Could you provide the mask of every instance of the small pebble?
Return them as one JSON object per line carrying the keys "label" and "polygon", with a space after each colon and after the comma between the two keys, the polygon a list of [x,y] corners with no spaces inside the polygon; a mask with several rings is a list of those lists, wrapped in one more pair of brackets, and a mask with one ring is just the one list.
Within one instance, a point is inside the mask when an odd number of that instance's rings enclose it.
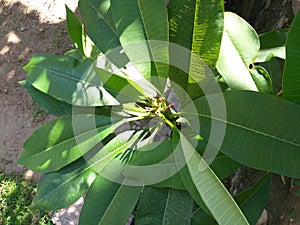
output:
{"label": "small pebble", "polygon": [[25,27],[21,27],[20,31],[21,29],[21,33],[22,32],[28,29]]}

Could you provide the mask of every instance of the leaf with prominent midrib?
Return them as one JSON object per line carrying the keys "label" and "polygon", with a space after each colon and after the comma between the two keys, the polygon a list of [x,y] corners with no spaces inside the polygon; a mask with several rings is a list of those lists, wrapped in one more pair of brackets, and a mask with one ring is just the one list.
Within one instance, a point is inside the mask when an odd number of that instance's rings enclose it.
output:
{"label": "leaf with prominent midrib", "polygon": [[240,206],[241,208],[248,220],[251,225],[255,225],[260,217],[267,203],[268,198],[269,194],[271,179],[271,173],[268,173],[262,177],[250,188],[236,196],[235,199]]}
{"label": "leaf with prominent midrib", "polygon": [[247,90],[258,91],[257,87],[254,80],[252,78],[249,70],[251,69],[250,64],[254,63],[255,59],[256,59],[259,52],[260,46],[259,38],[257,34],[253,28],[243,19],[237,15],[227,11],[224,15],[224,29],[220,52],[217,64],[217,69],[224,79],[227,85],[232,89]]}
{"label": "leaf with prominent midrib", "polygon": [[168,71],[168,26],[166,6],[164,1],[158,0],[111,0],[112,15],[115,26],[115,29],[124,50],[133,64],[134,64],[144,77],[148,78],[151,76],[167,77]]}
{"label": "leaf with prominent midrib", "polygon": [[[190,82],[200,82],[205,79],[207,75],[205,74],[208,67],[214,67],[218,58],[223,29],[223,1],[198,0],[194,1],[184,0],[171,0],[168,7],[170,30],[170,42],[184,47],[187,50],[183,52],[176,52],[176,48],[170,45],[170,62],[177,62],[175,66],[178,66],[178,63],[183,66],[188,73],[184,73],[181,68],[170,67],[169,78],[179,84],[183,89],[187,90]],[[190,88],[189,93],[196,97],[202,92],[194,88]]]}
{"label": "leaf with prominent midrib", "polygon": [[51,96],[58,100],[63,101],[69,104],[79,106],[94,106],[113,105],[117,105],[120,103],[108,93],[103,87],[102,81],[98,77],[94,69],[94,66],[91,60],[86,60],[82,62],[69,55],[60,56],[52,55],[35,55],[24,68],[28,74],[26,81],[30,83],[35,88],[42,92]]}
{"label": "leaf with prominent midrib", "polygon": [[229,91],[224,93],[227,114],[224,120],[224,115],[216,115],[212,116],[208,102],[213,102],[213,99],[221,97],[217,95],[202,97],[194,102],[198,110],[198,117],[203,128],[198,132],[205,138],[209,138],[211,122],[221,125],[226,125],[225,136],[220,150],[228,156],[244,165],[293,177],[300,177],[300,168],[298,162],[300,158],[300,106],[281,98],[266,94],[248,91]]}
{"label": "leaf with prominent midrib", "polygon": [[188,169],[188,173],[189,177],[181,175],[187,189],[190,185],[194,185],[197,191],[205,204],[218,223],[224,225],[247,225],[249,224],[241,211],[231,196],[218,178],[204,160],[198,153],[191,144],[182,133],[175,128],[173,128],[173,140],[179,140],[178,145],[176,142],[173,148],[177,148],[181,154],[177,155],[175,158],[177,165],[179,166],[185,163]]}
{"label": "leaf with prominent midrib", "polygon": [[[235,199],[238,204],[251,225],[255,225],[262,213],[262,212],[266,205],[268,198],[271,179],[271,175],[272,174],[268,173],[261,178],[251,187],[245,191],[236,196]],[[217,222],[212,217],[207,214],[200,208],[194,212],[192,218],[192,225],[217,225]]]}
{"label": "leaf with prominent midrib", "polygon": [[[114,23],[113,22],[111,7],[111,0],[80,0],[78,4],[78,8],[81,16],[86,26],[86,33],[91,39],[100,51],[107,55],[107,56],[113,63],[119,67],[123,67],[129,60],[125,54],[119,52],[122,50],[118,35],[116,32]],[[108,54],[111,50],[115,53],[110,56]]]}
{"label": "leaf with prominent midrib", "polygon": [[75,13],[74,13],[69,9],[67,5],[65,6],[66,10],[66,16],[68,32],[70,37],[76,48],[80,50],[83,54],[84,52],[84,45],[83,41],[84,31],[83,26],[81,23],[81,22]]}
{"label": "leaf with prominent midrib", "polygon": [[66,6],[66,16],[68,32],[69,35],[76,48],[81,51],[84,55],[93,59],[96,59],[100,52],[96,47],[92,41],[90,39],[85,33],[84,26],[81,22],[77,15],[73,12]]}
{"label": "leaf with prominent midrib", "polygon": [[28,138],[24,144],[22,153],[18,159],[17,163],[19,163],[37,172],[49,172],[58,170],[77,159],[96,146],[105,138],[115,130],[121,123],[111,124],[111,118],[103,116],[93,115],[78,115],[76,116],[71,116],[57,119],[49,122],[38,129]]}
{"label": "leaf with prominent midrib", "polygon": [[135,174],[131,170],[129,174],[132,178],[133,175],[136,179],[142,180],[146,182],[155,187],[173,187],[171,188],[186,190],[179,175],[177,172],[175,163],[172,156],[173,149],[172,148],[172,142],[169,140],[165,140],[161,142],[155,142],[147,145],[134,152],[131,159],[129,163],[131,166],[135,166]]}
{"label": "leaf with prominent midrib", "polygon": [[97,174],[92,168],[88,168],[89,166],[83,158],[82,158],[70,164],[66,167],[58,171],[44,174],[39,182],[36,195],[34,197],[31,207],[37,208],[41,210],[55,210],[59,209],[64,208],[72,204],[82,196],[93,182],[97,176]]}
{"label": "leaf with prominent midrib", "polygon": [[84,203],[81,212],[79,219],[79,225],[106,225],[113,224],[111,225],[125,224],[134,209],[140,195],[142,187],[138,186],[128,186],[108,180],[98,175],[98,176],[89,189]]}
{"label": "leaf with prominent midrib", "polygon": [[145,187],[142,192],[135,220],[135,225],[179,225],[190,225],[193,204],[193,200],[188,192],[180,190],[169,188],[157,188]]}
{"label": "leaf with prominent midrib", "polygon": [[299,43],[300,37],[300,10],[295,17],[292,23],[289,31],[286,44],[286,61],[284,69],[282,84],[283,97],[298,104],[300,104],[300,63],[299,65],[300,59],[300,47]]}
{"label": "leaf with prominent midrib", "polygon": [[[122,137],[118,135],[107,143],[101,150],[96,148],[96,152],[90,152],[84,155],[84,157],[66,166],[58,171],[50,173],[46,173],[38,189],[38,193],[33,203],[35,207],[41,207],[45,209],[57,209],[65,207],[76,201],[87,189],[94,180],[98,174],[103,174],[111,178],[120,176],[124,165],[122,161],[116,158],[117,157],[133,146],[140,136],[141,131],[131,135],[133,136],[128,140],[130,136],[126,135]],[[60,199],[54,196],[59,196],[64,194],[67,198]],[[120,168],[115,167],[115,162],[119,162]],[[125,179],[124,184],[125,186]]]}

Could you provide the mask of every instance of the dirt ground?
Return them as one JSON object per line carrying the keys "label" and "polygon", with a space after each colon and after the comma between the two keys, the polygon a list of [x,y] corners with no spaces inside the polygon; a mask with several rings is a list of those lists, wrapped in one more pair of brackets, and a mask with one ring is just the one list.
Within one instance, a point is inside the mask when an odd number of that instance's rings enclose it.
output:
{"label": "dirt ground", "polygon": [[[18,81],[25,79],[26,75],[22,68],[34,54],[45,53],[62,54],[73,47],[67,35],[66,27],[64,19],[64,2],[73,10],[76,8],[77,0],[0,0],[0,110],[0,169],[7,173],[16,172],[32,175],[30,172],[21,166],[14,164],[21,151],[24,140],[39,126],[49,120],[53,119],[53,117],[44,113],[37,105],[33,103],[25,91],[18,83]],[[289,184],[284,185],[277,175],[272,184],[271,196],[268,206],[269,216],[270,220],[269,224],[276,225],[300,225],[300,197],[294,194],[295,188],[290,191]],[[64,224],[71,224],[67,222]]]}
{"label": "dirt ground", "polygon": [[[24,169],[14,163],[22,147],[22,143],[31,132],[42,123],[50,118],[34,104],[24,90],[17,82],[27,77],[22,68],[34,54],[42,53],[49,52],[47,53],[61,54],[72,47],[68,37],[64,21],[64,8],[63,1],[55,1],[60,2],[59,6],[54,0],[48,1],[34,1],[24,0],[20,1],[14,0],[5,0],[0,2],[0,103],[1,108],[0,125],[0,169],[6,172],[21,171]],[[74,9],[76,4],[75,0],[68,0],[70,7]],[[54,11],[55,8],[60,10]]]}

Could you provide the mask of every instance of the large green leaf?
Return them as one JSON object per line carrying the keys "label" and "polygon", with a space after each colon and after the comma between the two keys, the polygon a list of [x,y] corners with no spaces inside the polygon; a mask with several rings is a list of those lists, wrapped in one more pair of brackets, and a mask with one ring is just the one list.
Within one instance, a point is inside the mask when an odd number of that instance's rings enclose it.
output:
{"label": "large green leaf", "polygon": [[259,90],[252,77],[250,71],[254,62],[258,55],[260,47],[259,37],[253,28],[244,20],[240,17],[235,14],[227,11],[224,15],[224,29],[219,58],[217,64],[217,68],[219,72],[222,76],[227,84],[230,88],[235,89],[258,91]]}
{"label": "large green leaf", "polygon": [[214,172],[219,178],[220,179],[224,179],[236,172],[237,170],[240,166],[241,165],[227,156],[219,153],[214,160],[210,166],[211,168]]}
{"label": "large green leaf", "polygon": [[37,192],[34,198],[32,203],[32,207],[37,208],[41,210],[55,210],[59,209],[64,208],[72,204],[84,194],[89,187],[93,182],[97,176],[97,173],[91,169],[83,158],[81,158],[64,168],[56,172],[48,173],[44,174],[40,180],[37,188]]}
{"label": "large green leaf", "polygon": [[103,116],[83,115],[61,118],[55,120],[47,123],[39,128],[28,138],[24,144],[22,153],[17,162],[37,172],[49,172],[57,170],[74,161],[96,146],[105,138],[115,130],[121,123],[117,123],[111,126],[111,118]]}
{"label": "large green leaf", "polygon": [[241,208],[241,209],[251,225],[255,225],[260,217],[267,203],[269,192],[271,180],[271,175],[272,174],[268,173],[266,175],[259,179],[260,180],[256,183],[250,188],[236,196],[235,199]]}
{"label": "large green leaf", "polygon": [[[179,173],[183,183],[184,183],[185,187],[186,190],[190,193],[194,200],[198,205],[207,215],[211,215],[211,213],[208,207],[203,200],[191,176],[187,165],[186,165],[181,168],[179,172]],[[184,157],[183,158],[184,160]]]}
{"label": "large green leaf", "polygon": [[116,107],[112,108],[107,106],[93,107],[87,107],[73,106],[65,102],[61,101],[58,100],[36,89],[29,83],[29,82],[23,81],[18,82],[24,87],[35,103],[36,103],[48,113],[57,116],[67,116],[79,114],[90,114],[94,113],[98,115],[102,115],[116,117],[117,115],[113,112],[118,108]]}
{"label": "large green leaf", "polygon": [[100,52],[99,51],[95,46],[93,42],[90,39],[85,33],[84,26],[81,22],[77,15],[73,12],[66,6],[66,16],[68,32],[69,35],[76,48],[80,50],[84,55],[93,59],[96,59]]}
{"label": "large green leaf", "polygon": [[[174,146],[176,148],[181,152],[175,158],[179,166],[185,162],[187,166],[192,182],[192,185],[195,185],[197,190],[207,207],[210,211],[213,216],[219,224],[238,225],[249,224],[241,211],[231,196],[218,178],[213,172],[201,156],[197,152],[191,144],[180,131],[173,127],[173,140],[180,140],[179,144]],[[185,182],[186,178],[184,175],[182,178]],[[190,185],[185,183],[186,187]]]}
{"label": "large green leaf", "polygon": [[218,224],[213,217],[210,216],[206,213],[200,208],[194,212],[192,216],[191,225],[218,225]]}
{"label": "large green leaf", "polygon": [[300,31],[300,10],[295,17],[291,25],[288,35],[286,45],[286,61],[284,69],[283,80],[282,86],[284,99],[285,98],[298,104],[300,104],[300,63],[299,65],[300,57],[300,47],[299,43]]}
{"label": "large green leaf", "polygon": [[286,55],[285,45],[288,32],[288,29],[283,29],[281,30],[275,30],[265,33],[259,35],[260,41],[260,51],[258,56],[255,60],[255,62],[264,62],[268,61],[272,58],[277,57],[283,59],[285,59]]}
{"label": "large green leaf", "polygon": [[[117,157],[122,155],[126,150],[129,150],[135,146],[136,142],[141,136],[141,132],[133,133],[135,132],[127,133],[122,136],[118,135],[101,148],[101,146],[86,154],[83,158],[76,161],[58,171],[50,173],[46,173],[45,181],[41,185],[39,193],[34,203],[34,206],[39,207],[48,208],[55,207],[55,209],[65,207],[78,199],[86,190],[96,176],[95,172],[103,174],[108,178],[114,179],[120,176],[123,170],[123,159],[117,159]],[[65,192],[70,193],[69,200],[65,199],[60,203],[57,197],[54,201],[54,196],[60,196]],[[87,182],[85,177],[91,173],[92,172],[92,179],[88,177],[89,185],[86,185]],[[115,167],[116,163],[118,161],[122,168]],[[124,183],[127,178],[121,178]],[[54,181],[55,181],[53,185],[49,184]],[[64,172],[68,175],[63,176]],[[73,193],[75,197],[71,197]],[[75,183],[73,182],[78,182],[79,184]]]}
{"label": "large green leaf", "polygon": [[141,97],[147,97],[145,96],[151,97],[156,96],[159,92],[154,85],[153,85],[138,72],[135,67],[132,66],[125,68],[118,69],[110,63],[110,65],[105,65],[107,61],[107,58],[101,56],[102,63],[98,63],[95,68],[97,74],[103,82],[106,89],[109,92],[120,102],[122,103],[135,102],[140,101]]}
{"label": "large green leaf", "polygon": [[[175,163],[172,156],[173,151],[172,146],[172,141],[167,140],[160,142],[156,143],[156,142],[149,144],[143,147],[139,148],[139,151],[134,152],[131,159],[128,163],[131,165],[136,166],[134,171],[138,174],[130,173],[129,174],[137,179],[142,180],[150,185],[157,187],[169,187],[177,189],[181,189],[185,190],[185,187],[176,169]],[[169,173],[170,174],[166,173],[170,167]],[[161,177],[163,179],[157,179]],[[164,174],[164,176],[160,175]]]}
{"label": "large green leaf", "polygon": [[164,1],[160,0],[154,0],[150,1],[146,0],[111,0],[111,4],[113,20],[115,25],[115,29],[126,54],[127,54],[132,63],[137,67],[143,76],[147,78],[152,75],[155,76],[167,77],[168,71],[168,26],[166,6]]}
{"label": "large green leaf", "polygon": [[66,103],[58,100],[38,90],[32,86],[29,82],[23,81],[19,83],[24,87],[35,103],[36,103],[48,113],[56,116],[71,115],[72,113],[72,105]]}
{"label": "large green leaf", "polygon": [[96,67],[95,70],[97,74],[104,83],[110,93],[111,94],[120,102],[137,102],[140,98],[141,96],[145,96],[142,88],[128,77],[116,74],[101,68]]}
{"label": "large green leaf", "polygon": [[[216,115],[212,116],[208,102],[213,102],[213,98],[220,98],[216,95],[202,97],[194,102],[198,110],[198,116],[202,128],[199,133],[206,139],[209,139],[210,131],[211,122],[221,125],[226,125],[226,129],[224,139],[220,150],[229,157],[245,165],[259,169],[270,171],[284,175],[294,177],[300,177],[300,171],[298,163],[300,156],[300,106],[275,96],[248,91],[229,91],[224,93],[224,97],[227,111],[227,115]],[[224,116],[228,117],[224,121]]]}
{"label": "large green leaf", "polygon": [[[135,131],[131,130],[129,131],[125,131],[118,134],[110,141],[101,148],[101,150],[86,156],[87,161],[93,169],[97,171],[101,175],[107,178],[112,179],[117,179],[120,183],[126,176],[124,169],[126,168],[126,164],[130,159],[133,151],[139,148],[140,142],[145,136],[147,132],[143,131]],[[137,180],[133,177],[129,176],[133,180]]]}
{"label": "large green leaf", "polygon": [[[235,172],[238,170],[237,169],[242,165],[237,162],[233,160],[221,152],[219,152],[210,156],[205,154],[205,151],[209,151],[209,148],[207,148],[208,143],[205,139],[200,141],[199,140],[195,148],[200,155],[203,156],[207,157],[207,159],[211,162],[210,167],[218,177],[221,180],[226,178]],[[213,160],[210,160],[209,157],[214,157]]]}
{"label": "large green leaf", "polygon": [[191,221],[191,217],[193,204],[193,200],[188,192],[174,189],[170,188],[158,188],[145,187],[143,191],[141,196],[137,213],[135,220],[135,224],[138,225],[189,225]]}
{"label": "large green leaf", "polygon": [[[100,51],[107,55],[112,62],[119,67],[123,67],[129,61],[127,57],[124,53],[120,53],[121,49],[120,47],[121,45],[119,38],[116,32],[112,17],[111,6],[111,0],[80,0],[78,4],[79,11],[82,18],[86,26],[86,33],[91,39]],[[107,54],[113,50],[113,54],[111,55]]]}
{"label": "large green leaf", "polygon": [[[206,78],[205,73],[207,69],[207,66],[214,67],[218,58],[223,29],[223,1],[199,0],[194,1],[184,0],[172,0],[169,4],[168,9],[170,28],[170,41],[185,48],[188,51],[182,52],[177,52],[176,48],[171,45],[170,50],[170,58],[171,64],[180,65],[186,68],[187,73],[183,73],[182,68],[171,67],[169,74],[170,78],[177,83],[184,89],[187,90],[189,85],[188,83],[200,82]],[[189,92],[196,97],[198,95],[192,92],[200,92],[202,91],[191,87]],[[201,57],[200,61],[197,57]]]}
{"label": "large green leaf", "polygon": [[180,190],[186,190],[186,188],[183,182],[179,173],[176,173],[176,174],[165,180],[161,182],[157,183],[156,183],[152,185],[151,186],[159,188],[164,188],[166,187],[175,189]]}
{"label": "large green leaf", "polygon": [[[271,174],[267,174],[261,178],[257,183],[250,188],[236,196],[235,199],[238,204],[251,225],[255,225],[260,217],[268,199],[269,190],[271,178]],[[192,220],[192,225],[217,225],[217,222],[212,217],[207,214],[200,208],[193,213]]]}
{"label": "large green leaf", "polygon": [[49,95],[61,101],[67,102],[68,104],[80,106],[92,106],[115,105],[119,104],[103,87],[101,81],[96,74],[92,61],[88,60],[82,63],[72,56],[67,55],[63,56],[47,55],[38,55],[33,57],[30,61],[24,68],[28,72],[27,80],[32,86],[40,91]]}
{"label": "large green leaf", "polygon": [[104,178],[99,175],[89,189],[83,206],[81,212],[79,219],[79,225],[104,225],[113,224],[117,225],[125,224],[132,212],[139,198],[142,187],[136,186],[128,186],[121,184],[113,182]]}

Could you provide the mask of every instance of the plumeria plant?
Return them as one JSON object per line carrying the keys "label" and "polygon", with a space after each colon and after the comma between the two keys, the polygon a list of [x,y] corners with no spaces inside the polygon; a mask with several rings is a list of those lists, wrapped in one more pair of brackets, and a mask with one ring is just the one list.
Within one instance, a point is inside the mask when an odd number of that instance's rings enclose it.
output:
{"label": "plumeria plant", "polygon": [[[300,13],[296,16],[290,28],[258,35],[248,23],[234,13],[224,11],[224,0],[172,0],[168,3],[163,0],[79,0],[78,6],[80,17],[66,7],[68,32],[76,48],[61,56],[45,54],[34,56],[24,68],[28,74],[27,79],[21,83],[35,101],[49,113],[59,117],[41,126],[26,141],[18,162],[35,171],[43,174],[32,207],[50,210],[55,210],[69,206],[85,194],[85,199],[78,224],[122,224],[132,218],[131,224],[192,224],[196,225],[207,224],[237,225],[256,224],[266,204],[272,173],[299,178],[300,174],[300,48],[297,38],[300,34]],[[234,173],[242,165],[265,171],[265,175],[247,190],[235,196],[229,193],[222,181]],[[284,74],[280,74],[276,58],[285,59]]]}

